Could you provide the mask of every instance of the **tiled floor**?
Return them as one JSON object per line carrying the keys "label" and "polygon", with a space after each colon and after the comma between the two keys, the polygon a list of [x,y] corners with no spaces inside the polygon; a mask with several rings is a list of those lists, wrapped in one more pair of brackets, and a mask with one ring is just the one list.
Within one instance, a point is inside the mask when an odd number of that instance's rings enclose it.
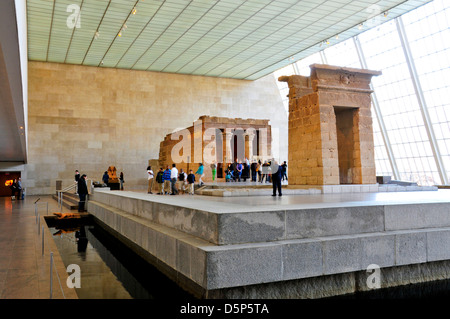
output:
{"label": "tiled floor", "polygon": [[69,289],[66,284],[67,273],[48,229],[44,226],[44,255],[42,251],[42,227],[44,222],[43,217],[47,212],[47,201],[49,206],[49,214],[57,211],[57,203],[50,197],[42,197],[37,205],[39,218],[36,218],[34,203],[38,197],[30,196],[21,201],[13,200],[9,197],[0,197],[0,299],[50,299],[50,256],[53,252],[53,281],[52,298],[77,299],[76,293],[73,289]]}

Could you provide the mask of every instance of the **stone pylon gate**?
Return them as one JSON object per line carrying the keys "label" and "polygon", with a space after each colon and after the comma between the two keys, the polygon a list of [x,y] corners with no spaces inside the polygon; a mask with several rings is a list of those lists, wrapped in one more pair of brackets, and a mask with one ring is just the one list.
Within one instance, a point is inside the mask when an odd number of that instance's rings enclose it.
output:
{"label": "stone pylon gate", "polygon": [[280,77],[278,81],[287,82],[289,87],[289,185],[327,185],[350,184],[376,184],[376,176],[373,133],[371,111],[371,92],[370,83],[373,76],[381,75],[380,71],[374,71],[315,64],[311,66],[311,77],[306,77],[297,75]]}

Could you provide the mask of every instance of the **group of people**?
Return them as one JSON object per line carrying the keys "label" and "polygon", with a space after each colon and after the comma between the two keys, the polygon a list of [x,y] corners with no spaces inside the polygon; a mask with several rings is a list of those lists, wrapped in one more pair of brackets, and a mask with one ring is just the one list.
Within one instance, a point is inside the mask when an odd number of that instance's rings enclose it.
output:
{"label": "group of people", "polygon": [[[12,199],[22,200],[23,191],[22,186],[21,179],[20,177],[18,178],[13,180],[12,184],[10,185],[11,193],[12,191],[11,198]],[[17,197],[16,195],[17,193]]]}
{"label": "group of people", "polygon": [[155,178],[158,185],[158,195],[177,195],[181,193],[187,193],[190,195],[194,195],[194,184],[196,180],[195,174],[199,176],[199,186],[203,185],[202,177],[204,176],[204,169],[203,164],[200,164],[198,168],[194,175],[192,168],[188,174],[181,169],[178,171],[176,164],[172,164],[172,169],[168,165],[165,170],[161,167],[155,177],[154,173],[150,165],[147,167],[148,189],[148,194],[153,194],[152,190]]}
{"label": "group of people", "polygon": [[[245,183],[248,178],[253,182],[258,182],[263,183],[272,181],[272,161],[265,161],[262,164],[261,160],[257,161],[253,161],[250,165],[248,158],[243,161],[235,161],[234,163],[230,163],[225,171],[226,177],[225,175],[226,182],[233,182],[237,181],[240,182],[242,178]],[[287,164],[285,160],[282,165],[278,165],[281,167],[280,175],[281,173],[281,180],[288,180],[287,175]]]}

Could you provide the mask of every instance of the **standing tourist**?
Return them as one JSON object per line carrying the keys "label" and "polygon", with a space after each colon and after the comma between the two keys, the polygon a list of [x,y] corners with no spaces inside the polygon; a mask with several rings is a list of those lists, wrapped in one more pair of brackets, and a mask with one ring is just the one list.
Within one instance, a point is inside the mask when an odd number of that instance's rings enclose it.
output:
{"label": "standing tourist", "polygon": [[192,170],[190,170],[190,172],[188,176],[187,177],[188,187],[188,191],[190,195],[194,195],[194,189],[195,175],[194,175]]}
{"label": "standing tourist", "polygon": [[74,178],[76,186],[75,187],[75,194],[78,194],[77,189],[78,186],[78,182],[80,178],[80,174],[78,170],[75,170],[75,174]]}
{"label": "standing tourist", "polygon": [[268,171],[269,165],[266,160],[261,168],[262,172],[261,173],[261,183],[263,183],[265,177],[267,183],[268,179]]}
{"label": "standing tourist", "polygon": [[124,175],[122,171],[119,176],[120,188],[120,190],[124,190],[123,186],[124,182]]}
{"label": "standing tourist", "polygon": [[79,180],[78,183],[78,189],[79,201],[78,212],[82,212],[86,211],[85,208],[86,196],[88,195],[87,180],[86,182],[87,177],[86,174],[83,174]]}
{"label": "standing tourist", "polygon": [[148,187],[148,194],[154,194],[152,193],[154,173],[152,170],[151,166],[148,166],[147,169]]}
{"label": "standing tourist", "polygon": [[261,160],[258,160],[257,166],[256,167],[256,171],[258,175],[258,181],[261,182],[261,177],[262,169]]}
{"label": "standing tourist", "polygon": [[236,168],[238,176],[238,180],[240,183],[241,179],[241,178],[243,170],[243,166],[241,162],[242,161],[239,161],[236,166]]}
{"label": "standing tourist", "polygon": [[283,182],[285,178],[287,182],[288,181],[287,172],[287,164],[285,160],[284,163],[280,166],[282,166],[282,180]]}
{"label": "standing tourist", "polygon": [[256,161],[254,159],[251,164],[251,180],[252,182],[256,182],[257,170],[257,165],[258,165]]}
{"label": "standing tourist", "polygon": [[213,183],[215,181],[217,166],[217,164],[213,161],[210,166],[212,171],[212,179]]}
{"label": "standing tourist", "polygon": [[17,179],[14,179],[14,180],[10,187],[12,193],[11,194],[11,198],[12,200],[15,199],[15,195],[17,191]]}
{"label": "standing tourist", "polygon": [[180,172],[178,176],[178,191],[184,194],[185,192],[185,187],[186,179],[187,175],[186,174],[183,170],[184,169],[180,169]]}
{"label": "standing tourist", "polygon": [[178,175],[178,169],[176,168],[176,164],[172,164],[171,175],[171,186],[172,190],[171,195],[178,195],[179,192],[178,191],[176,183],[177,183]]}
{"label": "standing tourist", "polygon": [[164,194],[170,194],[171,190],[170,189],[171,171],[168,165],[166,168],[166,169],[163,174],[164,188]]}
{"label": "standing tourist", "polygon": [[163,175],[163,168],[161,167],[156,177],[156,181],[158,185],[158,192],[157,194],[161,195],[165,194],[163,193],[164,187],[163,188],[164,182]]}
{"label": "standing tourist", "polygon": [[108,171],[105,171],[102,178],[103,182],[103,183],[107,185],[109,180],[109,176],[107,172]]}
{"label": "standing tourist", "polygon": [[17,180],[17,199],[20,200],[22,199],[22,188],[21,179],[20,176]]}
{"label": "standing tourist", "polygon": [[273,192],[272,196],[276,196],[276,192],[278,189],[278,195],[282,197],[281,188],[282,168],[276,161],[274,161],[271,166],[271,176],[273,188]]}

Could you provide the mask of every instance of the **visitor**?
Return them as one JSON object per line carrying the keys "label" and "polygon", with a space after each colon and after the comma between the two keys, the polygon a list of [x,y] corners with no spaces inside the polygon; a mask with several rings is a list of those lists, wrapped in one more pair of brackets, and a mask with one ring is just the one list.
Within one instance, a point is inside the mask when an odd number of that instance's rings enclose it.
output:
{"label": "visitor", "polygon": [[109,177],[107,171],[105,171],[102,178],[103,182],[103,183],[107,185],[109,180]]}
{"label": "visitor", "polygon": [[125,181],[124,180],[124,175],[122,171],[119,176],[120,188],[120,190],[124,191],[122,190],[124,190],[123,185]]}
{"label": "visitor", "polygon": [[163,173],[164,189],[164,194],[170,194],[171,190],[170,190],[171,172],[171,171],[168,165],[166,169]]}
{"label": "visitor", "polygon": [[215,181],[217,166],[217,164],[213,161],[210,166],[212,171],[212,179],[213,183]]}
{"label": "visitor", "polygon": [[250,167],[247,163],[246,161],[243,165],[242,176],[242,177],[244,180],[245,183],[246,181],[247,180],[245,179],[250,178]]}
{"label": "visitor", "polygon": [[252,182],[256,182],[257,172],[257,165],[258,165],[256,161],[254,159],[251,165],[251,180]]}
{"label": "visitor", "polygon": [[14,179],[10,187],[11,191],[11,199],[13,200],[15,199],[15,195],[17,191],[17,179]]}
{"label": "visitor", "polygon": [[199,186],[202,186],[204,184],[202,180],[202,178],[204,175],[204,167],[202,163],[200,163],[198,168],[195,174],[198,175],[199,175]]}
{"label": "visitor", "polygon": [[179,194],[176,183],[177,183],[178,175],[178,169],[176,168],[176,164],[172,164],[171,175],[170,177],[171,181],[171,188],[172,190],[171,195],[177,195]]}
{"label": "visitor", "polygon": [[243,170],[243,166],[241,162],[242,161],[239,161],[236,166],[237,175],[239,183],[241,180],[242,172]]}
{"label": "visitor", "polygon": [[256,167],[256,171],[258,175],[258,182],[261,182],[262,169],[261,160],[258,160],[257,166]]}
{"label": "visitor", "polygon": [[78,189],[79,201],[78,212],[83,212],[87,211],[85,209],[86,196],[88,195],[87,180],[86,182],[87,177],[86,174],[83,174],[79,180],[78,183]]}
{"label": "visitor", "polygon": [[78,170],[75,170],[75,174],[74,178],[75,182],[75,194],[78,194],[77,189],[78,183],[80,176],[80,174]]}
{"label": "visitor", "polygon": [[233,180],[233,173],[234,175],[233,170],[231,162],[230,164],[228,164],[226,171],[225,169],[226,178],[226,182],[232,182]]}
{"label": "visitor", "polygon": [[262,169],[261,176],[261,183],[265,182],[264,181],[265,178],[267,183],[268,178],[268,171],[269,165],[266,160],[265,162],[264,160],[264,163],[261,168]]}
{"label": "visitor", "polygon": [[232,179],[230,172],[231,171],[227,169],[225,172],[226,176],[225,179],[226,177],[226,182],[231,182],[231,177]]}
{"label": "visitor", "polygon": [[22,198],[22,188],[21,179],[20,176],[17,180],[17,200],[21,200]]}
{"label": "visitor", "polygon": [[190,195],[194,195],[194,191],[195,175],[194,175],[192,170],[188,171],[190,172],[187,177],[188,187],[188,192]]}
{"label": "visitor", "polygon": [[282,170],[282,166],[278,165],[278,164],[275,160],[271,165],[271,175],[273,188],[273,192],[272,196],[276,196],[276,193],[278,189],[278,196],[282,196],[281,187]]}
{"label": "visitor", "polygon": [[178,176],[178,191],[183,194],[185,193],[185,185],[187,176],[183,169],[180,169],[180,172]]}
{"label": "visitor", "polygon": [[149,167],[148,165],[147,169],[148,187],[148,194],[154,194],[152,193],[154,178],[154,173],[150,165]]}
{"label": "visitor", "polygon": [[287,164],[285,160],[281,166],[282,166],[282,180],[283,182],[285,178],[287,182],[288,181],[287,172]]}
{"label": "visitor", "polygon": [[163,195],[163,191],[164,187],[163,188],[164,183],[163,174],[163,168],[161,167],[158,172],[156,177],[156,181],[158,185],[158,195]]}

